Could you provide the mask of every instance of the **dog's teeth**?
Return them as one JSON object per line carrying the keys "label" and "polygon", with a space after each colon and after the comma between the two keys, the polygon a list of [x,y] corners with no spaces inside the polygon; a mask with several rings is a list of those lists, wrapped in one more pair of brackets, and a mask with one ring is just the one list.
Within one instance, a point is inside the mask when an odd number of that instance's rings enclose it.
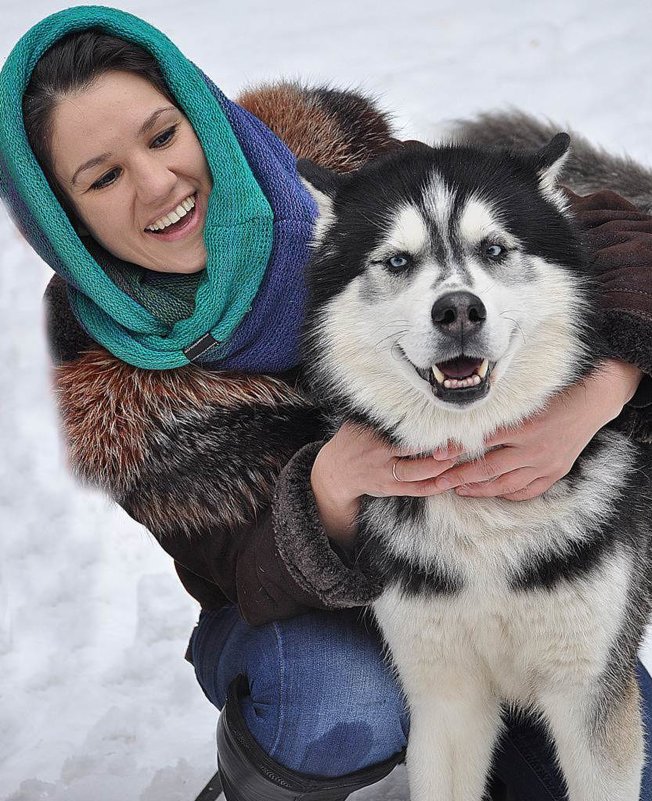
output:
{"label": "dog's teeth", "polygon": [[479,375],[475,374],[474,375],[463,379],[445,379],[442,383],[445,388],[450,389],[455,389],[466,388],[479,385],[482,380]]}
{"label": "dog's teeth", "polygon": [[443,383],[445,386],[446,377],[436,365],[432,365],[432,372],[435,378],[438,383]]}
{"label": "dog's teeth", "polygon": [[443,372],[435,365],[432,366],[431,370],[434,377],[438,383],[447,389],[458,389],[472,387],[480,385],[486,376],[489,368],[489,362],[485,358],[479,368],[473,375],[462,378],[447,378]]}

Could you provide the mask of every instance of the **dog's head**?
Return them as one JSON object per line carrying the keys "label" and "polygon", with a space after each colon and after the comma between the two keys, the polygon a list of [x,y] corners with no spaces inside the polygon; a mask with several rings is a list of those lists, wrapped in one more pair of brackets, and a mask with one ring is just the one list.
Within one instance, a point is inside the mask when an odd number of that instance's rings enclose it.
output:
{"label": "dog's head", "polygon": [[545,148],[531,154],[484,150],[463,146],[428,147],[415,142],[348,175],[339,175],[300,160],[299,171],[320,208],[308,277],[310,296],[305,343],[306,360],[315,386],[343,412],[361,416],[400,436],[417,427],[420,440],[439,440],[441,431],[482,435],[500,425],[518,421],[540,407],[550,395],[588,369],[591,303],[582,247],[555,180],[568,153],[569,136],[559,133]]}

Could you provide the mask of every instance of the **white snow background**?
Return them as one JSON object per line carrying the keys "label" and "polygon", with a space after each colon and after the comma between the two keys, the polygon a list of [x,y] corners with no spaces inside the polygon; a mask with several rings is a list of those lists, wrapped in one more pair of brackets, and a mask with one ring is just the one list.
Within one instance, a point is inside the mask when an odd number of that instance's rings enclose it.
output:
{"label": "white snow background", "polygon": [[[97,493],[76,486],[66,472],[49,385],[40,298],[51,273],[16,234],[3,209],[0,213],[0,451],[0,798],[9,801],[183,801],[193,798],[214,770],[216,712],[206,700],[182,654],[199,609],[177,581],[171,561],[143,528]],[[115,4],[160,27],[231,96],[244,86],[284,76],[376,93],[383,107],[392,111],[404,137],[431,140],[443,131],[443,121],[491,108],[516,106],[571,126],[610,149],[652,164],[652,4],[647,0],[619,3],[602,0],[556,0],[546,3],[470,0],[330,0],[326,4],[293,0],[193,0],[136,0]],[[65,6],[53,0],[0,0],[0,64],[16,41],[38,19]],[[398,769],[379,785],[359,792],[358,799],[407,799],[404,770]]]}

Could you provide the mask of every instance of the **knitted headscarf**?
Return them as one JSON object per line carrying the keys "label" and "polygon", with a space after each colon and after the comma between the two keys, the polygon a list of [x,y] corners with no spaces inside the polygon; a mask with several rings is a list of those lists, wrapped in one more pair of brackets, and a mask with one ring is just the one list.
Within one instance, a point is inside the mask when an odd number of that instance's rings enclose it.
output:
{"label": "knitted headscarf", "polygon": [[[303,269],[308,257],[308,244],[317,212],[313,201],[296,176],[295,158],[283,143],[255,117],[232,102],[160,31],[126,12],[100,6],[80,6],[51,15],[29,30],[18,42],[0,72],[0,194],[22,232],[40,256],[67,282],[72,311],[89,335],[123,361],[148,369],[170,369],[195,361],[212,368],[265,372],[282,371],[298,363],[298,340],[305,299]],[[22,113],[22,98],[39,57],[64,35],[92,27],[141,46],[156,58],[173,97],[192,125],[202,145],[213,180],[204,229],[208,265],[202,273],[185,277],[148,273],[149,281],[136,280],[142,269],[119,261],[96,243],[86,248],[52,191],[28,143]]]}

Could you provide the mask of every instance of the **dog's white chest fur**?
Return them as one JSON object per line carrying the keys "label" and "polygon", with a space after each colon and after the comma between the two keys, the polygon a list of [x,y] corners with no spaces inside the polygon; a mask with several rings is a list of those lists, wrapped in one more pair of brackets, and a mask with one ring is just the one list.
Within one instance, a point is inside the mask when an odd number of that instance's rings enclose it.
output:
{"label": "dog's white chest fur", "polygon": [[[437,592],[406,590],[405,570],[392,580],[373,607],[410,705],[411,723],[408,757],[413,801],[480,801],[492,756],[492,748],[501,725],[501,705],[511,705],[538,713],[551,726],[575,800],[634,799],[637,793],[636,755],[628,778],[606,781],[597,768],[593,742],[583,734],[596,715],[596,689],[604,681],[620,631],[627,625],[627,605],[635,558],[629,548],[611,543],[608,559],[600,559],[586,572],[569,570],[548,585],[542,580],[527,583],[514,578],[543,560],[581,548],[610,513],[631,463],[627,444],[619,434],[600,433],[601,446],[573,482],[562,482],[539,499],[524,503],[460,498],[451,493],[429,499],[418,524],[388,520],[381,507],[369,514],[370,523],[380,528],[388,553],[402,559],[412,570],[449,575],[449,587]],[[622,752],[640,751],[640,741],[633,739]]]}
{"label": "dog's white chest fur", "polygon": [[428,684],[440,670],[462,672],[465,681],[475,673],[491,683],[498,698],[524,706],[536,705],[536,698],[548,681],[572,679],[566,674],[574,663],[598,675],[604,669],[617,629],[622,623],[632,559],[624,550],[611,552],[608,562],[585,576],[557,582],[552,588],[514,589],[513,579],[539,559],[568,552],[585,541],[609,512],[618,490],[618,476],[624,476],[630,463],[626,445],[620,436],[604,433],[604,446],[584,469],[582,477],[570,488],[561,483],[545,496],[526,503],[511,503],[499,500],[459,498],[453,492],[427,499],[425,516],[420,525],[397,525],[391,534],[385,521],[389,551],[406,558],[416,569],[444,571],[459,583],[458,591],[440,594],[406,593],[396,584],[390,585],[373,607],[405,682],[405,671],[415,671]]}
{"label": "dog's white chest fur", "polygon": [[[585,680],[587,670],[598,677],[604,669],[612,642],[623,619],[630,561],[623,552],[611,558],[609,565],[585,581],[571,583],[552,592],[544,589],[515,592],[500,577],[492,582],[481,580],[469,583],[456,595],[431,598],[404,595],[395,586],[387,590],[374,604],[374,611],[399,668],[408,695],[419,695],[458,675],[458,689],[466,688],[475,681],[490,684],[494,695],[502,701],[526,708],[538,709],[538,698],[561,681]],[[579,666],[581,672],[574,676],[575,666]]]}

